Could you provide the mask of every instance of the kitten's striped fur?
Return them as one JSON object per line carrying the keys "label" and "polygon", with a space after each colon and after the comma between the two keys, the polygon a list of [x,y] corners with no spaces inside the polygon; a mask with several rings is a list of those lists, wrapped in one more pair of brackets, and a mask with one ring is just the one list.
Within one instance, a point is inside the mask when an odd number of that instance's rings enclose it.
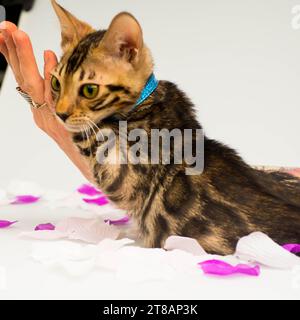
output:
{"label": "kitten's striped fur", "polygon": [[[56,113],[67,114],[66,127],[73,132],[73,140],[82,155],[87,159],[93,172],[95,184],[119,207],[126,210],[137,222],[146,246],[161,247],[168,236],[178,235],[196,238],[207,252],[225,254],[232,253],[239,238],[255,231],[263,231],[280,244],[300,242],[300,181],[286,174],[262,172],[251,168],[231,149],[213,140],[205,138],[205,168],[203,175],[189,176],[185,174],[186,165],[144,165],[97,163],[96,158],[97,149],[104,143],[97,140],[93,130],[105,130],[109,128],[118,133],[118,123],[120,119],[128,120],[128,129],[143,128],[149,133],[152,128],[181,129],[197,129],[201,128],[195,117],[192,103],[174,84],[166,81],[160,81],[158,88],[136,111],[131,111],[146,81],[153,69],[153,65],[150,52],[143,43],[140,26],[132,16],[126,13],[119,14],[113,21],[108,31],[97,31],[80,21],[52,1],[62,25],[62,46],[65,53],[53,74],[61,81],[61,90],[59,94],[53,93],[56,103]],[[83,83],[96,83],[100,85],[100,93],[95,100],[82,99],[77,93]],[[94,128],[82,135],[75,127],[88,126]]]}

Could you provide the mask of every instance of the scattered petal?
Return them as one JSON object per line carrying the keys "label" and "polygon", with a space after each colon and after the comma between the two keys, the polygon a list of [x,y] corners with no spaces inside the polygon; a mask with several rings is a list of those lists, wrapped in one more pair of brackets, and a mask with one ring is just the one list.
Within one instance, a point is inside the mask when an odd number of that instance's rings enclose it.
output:
{"label": "scattered petal", "polygon": [[104,252],[112,251],[116,251],[127,245],[135,243],[135,241],[131,239],[125,238],[119,240],[107,239],[102,240],[97,246],[98,250],[100,250]]}
{"label": "scattered petal", "polygon": [[0,229],[7,228],[14,224],[18,222],[19,221],[12,221],[14,222],[4,220],[0,220]]}
{"label": "scattered petal", "polygon": [[264,265],[270,267],[281,269],[290,269],[300,264],[300,258],[289,252],[279,245],[277,244],[265,234],[260,232],[254,232],[248,236],[241,238],[238,242],[236,251],[235,255],[242,260],[247,261],[259,263]]}
{"label": "scattered petal", "polygon": [[56,229],[61,232],[67,234],[70,239],[79,240],[90,243],[96,244],[103,240],[107,238],[112,239],[117,239],[119,233],[118,229],[113,226],[111,226],[98,219],[71,218],[67,218],[69,219],[64,220],[57,224]]}
{"label": "scattered petal", "polygon": [[[73,192],[75,193],[70,193],[63,197],[57,199],[53,199],[49,201],[43,196],[44,205],[52,210],[60,208],[80,209],[95,213],[97,215],[102,215],[100,216],[108,215],[109,218],[112,213],[120,215],[127,213],[116,208],[110,203],[101,207],[101,210],[99,210],[99,206],[86,203],[90,201],[83,201],[83,198],[81,194],[77,192]],[[94,198],[86,198],[92,200]],[[44,195],[47,196],[47,193]],[[108,201],[103,202],[105,203]]]}
{"label": "scattered petal", "polygon": [[40,224],[35,227],[35,231],[43,231],[47,230],[52,231],[50,230],[55,230],[55,226],[54,225],[50,223],[45,223],[47,224]]}
{"label": "scattered petal", "polygon": [[34,203],[38,201],[39,201],[40,197],[36,197],[31,195],[19,195],[21,196],[16,196],[15,200],[14,200],[10,203],[13,205],[30,204]]}
{"label": "scattered petal", "polygon": [[260,268],[258,265],[253,267],[245,264],[238,264],[237,266],[233,266],[230,264],[226,262],[219,260],[209,260],[207,261],[201,262],[198,264],[202,269],[205,274],[215,275],[222,276],[227,276],[235,274],[243,274],[251,276],[259,276],[260,274]]}
{"label": "scattered petal", "polygon": [[194,276],[198,278],[199,276],[199,270],[194,266],[198,263],[213,258],[209,255],[197,256],[182,250],[178,250],[176,249],[169,251],[165,251],[166,255],[166,259],[167,261],[176,272],[177,270],[177,274],[180,273],[186,276]]}
{"label": "scattered petal", "polygon": [[300,244],[287,244],[283,246],[284,249],[290,252],[295,254],[300,253]]}
{"label": "scattered petal", "polygon": [[177,249],[182,250],[186,252],[192,253],[194,255],[202,255],[206,254],[205,250],[201,247],[197,240],[196,240],[192,238],[176,236],[170,236],[166,241],[164,247],[164,249],[169,250],[173,250]]}
{"label": "scattered petal", "polygon": [[88,243],[97,244],[105,239],[111,239],[115,240],[119,235],[119,231],[116,227],[106,224],[105,222],[98,219],[90,219],[78,218],[70,218],[63,220],[56,225],[55,230],[43,230],[31,232],[22,233],[21,236],[29,237],[31,238],[43,240],[53,240],[67,238],[73,240],[80,240]]}
{"label": "scattered petal", "polygon": [[76,190],[78,191],[78,192],[85,195],[92,196],[96,196],[102,194],[99,190],[97,190],[94,186],[86,184],[84,184]]}
{"label": "scattered petal", "polygon": [[99,206],[103,206],[109,203],[108,199],[104,196],[102,196],[97,198],[91,199],[84,198],[83,201],[84,201],[89,204],[94,204]]}
{"label": "scattered petal", "polygon": [[43,195],[44,191],[39,185],[33,182],[27,181],[14,180],[9,183],[9,184],[7,188],[7,192],[12,196],[25,195],[30,194],[39,197]]}
{"label": "scattered petal", "polygon": [[125,246],[134,242],[129,239],[116,240],[106,239],[95,245],[83,245],[76,243],[67,242],[67,241],[37,243],[33,244],[32,258],[48,267],[61,267],[69,274],[75,276],[80,276],[88,274],[95,267],[105,268],[113,271],[121,267],[117,263],[119,254],[116,254]]}
{"label": "scattered petal", "polygon": [[110,225],[125,225],[129,223],[130,219],[128,215],[126,215],[126,216],[120,219],[115,220],[109,219],[105,219],[104,222],[109,224]]}
{"label": "scattered petal", "polygon": [[78,260],[88,259],[92,256],[88,255],[83,255],[83,251],[85,247],[84,247],[79,244],[70,242],[64,240],[57,242],[50,242],[34,243],[32,247],[33,249],[33,254],[32,254],[35,259],[47,264],[50,262],[61,258],[73,260],[73,261]]}
{"label": "scattered petal", "polygon": [[94,259],[95,252],[94,248],[90,248],[89,246],[84,247],[78,244],[64,241],[58,241],[60,242],[51,243],[47,242],[35,244],[33,245],[32,258],[37,261],[40,262],[46,266],[55,268],[60,267],[62,268],[71,275],[75,276],[79,276],[87,274],[91,271],[95,264],[95,257]]}
{"label": "scattered petal", "polygon": [[76,192],[76,193],[69,194],[64,197],[53,199],[52,200],[45,203],[46,207],[49,207],[50,209],[67,208],[80,208],[85,209],[92,206],[90,206],[82,201],[82,196]]}

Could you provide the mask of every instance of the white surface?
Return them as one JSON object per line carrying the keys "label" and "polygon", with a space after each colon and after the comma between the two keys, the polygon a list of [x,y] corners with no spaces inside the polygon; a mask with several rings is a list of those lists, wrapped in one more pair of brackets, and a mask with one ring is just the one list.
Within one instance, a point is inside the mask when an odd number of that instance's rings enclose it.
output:
{"label": "white surface", "polygon": [[[165,0],[83,1],[60,0],[60,2],[82,19],[102,28],[107,27],[113,15],[123,10],[131,11],[141,22],[144,29],[145,39],[153,52],[156,63],[156,73],[159,79],[167,79],[178,83],[189,95],[198,107],[200,119],[208,135],[223,141],[240,151],[247,161],[254,164],[297,166],[300,162],[300,147],[298,141],[300,130],[299,122],[300,32],[291,28],[291,9],[298,1],[264,0],[191,1]],[[31,229],[35,224],[56,220],[69,215],[74,216],[74,210],[49,210],[38,205],[32,207],[0,208],[0,218],[20,219],[20,224],[12,229],[1,231],[0,244],[1,251],[0,264],[7,269],[7,290],[0,291],[0,298],[93,298],[97,299],[174,298],[207,298],[300,298],[300,289],[296,288],[299,281],[299,274],[290,272],[265,270],[260,278],[213,279],[201,276],[191,277],[181,274],[174,280],[139,283],[134,285],[119,281],[110,273],[93,273],[84,278],[74,279],[59,273],[51,272],[29,259],[31,242],[16,238],[17,234],[25,229]],[[58,187],[70,190],[82,182],[82,177],[51,140],[34,127],[28,107],[14,91],[15,84],[10,71],[6,77],[0,97],[0,133],[1,149],[0,186],[6,186],[14,177],[36,181],[49,188]],[[33,11],[22,15],[20,25],[32,38],[35,51],[42,67],[42,53],[44,49],[53,49],[59,53],[59,32],[57,22],[48,1],[37,0]]]}
{"label": "white surface", "polygon": [[[76,209],[59,209],[51,210],[42,203],[26,206],[0,207],[0,215],[2,219],[20,220],[14,227],[1,230],[0,245],[1,249],[0,266],[0,299],[225,299],[300,299],[300,267],[290,271],[275,270],[263,267],[261,276],[257,278],[242,276],[236,276],[228,278],[205,277],[192,259],[182,259],[178,262],[180,270],[171,268],[168,263],[163,261],[163,256],[149,252],[149,256],[142,252],[130,256],[131,260],[121,261],[126,268],[123,274],[122,270],[117,273],[100,269],[95,269],[87,274],[79,276],[72,276],[61,268],[48,268],[31,258],[32,250],[32,245],[40,245],[42,241],[19,238],[20,233],[32,230],[37,224],[51,222],[55,224],[67,216],[93,217],[94,213]],[[146,280],[144,272],[158,280]],[[5,273],[5,287],[3,287],[3,269]],[[149,272],[149,265],[156,269]],[[140,264],[142,269],[136,270],[136,266]],[[104,212],[105,208],[99,209],[99,213]],[[146,260],[150,262],[145,265],[142,260]],[[46,247],[42,247],[45,251],[45,255],[47,255]],[[108,217],[104,213],[102,217]],[[169,269],[170,274],[166,273]]]}

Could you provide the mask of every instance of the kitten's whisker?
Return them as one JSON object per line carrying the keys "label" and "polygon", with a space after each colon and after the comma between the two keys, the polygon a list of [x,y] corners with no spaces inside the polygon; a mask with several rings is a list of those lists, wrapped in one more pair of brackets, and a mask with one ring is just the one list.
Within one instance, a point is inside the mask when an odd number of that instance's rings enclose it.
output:
{"label": "kitten's whisker", "polygon": [[104,140],[104,136],[102,132],[102,131],[98,126],[93,120],[89,119],[89,120],[98,130],[98,132],[100,132],[102,136],[103,141]]}
{"label": "kitten's whisker", "polygon": [[96,136],[96,140],[99,141],[98,136],[99,131],[102,136],[102,141],[104,141],[104,136],[101,130],[95,122],[90,119],[87,120],[98,130]]}
{"label": "kitten's whisker", "polygon": [[[98,141],[97,137],[97,133],[94,128],[90,123],[90,120],[88,119],[89,122],[88,123],[89,126],[92,130],[95,136],[96,141]],[[91,123],[93,124],[92,121]]]}
{"label": "kitten's whisker", "polygon": [[82,127],[80,127],[80,130],[82,138],[84,139],[84,132]]}

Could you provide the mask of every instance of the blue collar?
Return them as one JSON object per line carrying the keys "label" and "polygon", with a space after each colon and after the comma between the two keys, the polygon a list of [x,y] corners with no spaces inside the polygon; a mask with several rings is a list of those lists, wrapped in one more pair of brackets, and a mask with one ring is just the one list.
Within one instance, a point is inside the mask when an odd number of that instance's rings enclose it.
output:
{"label": "blue collar", "polygon": [[153,73],[152,73],[147,82],[144,88],[141,93],[140,97],[139,98],[135,104],[132,110],[133,110],[140,105],[155,91],[158,86],[159,82],[155,77]]}

